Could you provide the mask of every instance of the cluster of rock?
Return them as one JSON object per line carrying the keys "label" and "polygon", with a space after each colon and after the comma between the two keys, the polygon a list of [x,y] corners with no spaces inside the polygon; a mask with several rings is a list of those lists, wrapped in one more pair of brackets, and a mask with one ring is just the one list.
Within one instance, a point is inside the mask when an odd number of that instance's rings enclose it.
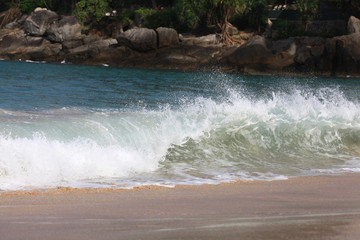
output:
{"label": "cluster of rock", "polygon": [[92,58],[96,58],[96,55],[111,52],[112,48],[119,46],[123,46],[128,48],[133,51],[145,52],[178,44],[179,40],[178,34],[174,29],[164,28],[159,28],[155,30],[142,28],[143,29],[132,29],[123,33],[116,39],[103,39],[96,35],[85,35],[81,33],[82,28],[74,16],[61,16],[50,10],[38,8],[29,16],[23,16],[19,21],[10,23],[0,30],[0,54],[2,58],[14,60],[23,59],[38,61],[61,61],[64,59],[78,63],[87,62],[91,62]]}
{"label": "cluster of rock", "polygon": [[[25,15],[17,22],[8,24],[2,29],[0,29],[0,53],[3,58],[15,60],[16,59],[55,61],[62,61],[69,52],[68,50],[85,45],[90,43],[94,43],[100,40],[100,37],[88,36],[81,34],[82,27],[74,16],[61,16],[50,10],[38,8],[29,16]],[[105,41],[105,43],[96,43],[96,45],[105,45],[110,41]]]}
{"label": "cluster of rock", "polygon": [[308,37],[294,37],[283,40],[275,41],[269,41],[263,37],[259,36],[240,47],[227,57],[227,62],[234,67],[237,67],[237,71],[249,73],[257,73],[261,72],[276,73],[280,72],[285,73],[306,73],[320,75],[339,75],[337,76],[351,75],[360,76],[360,20],[350,16],[348,23],[348,35],[345,35],[332,38]]}
{"label": "cluster of rock", "polygon": [[264,73],[287,74],[305,73],[323,75],[360,75],[360,21],[352,16],[348,22],[348,34],[332,38],[308,37],[296,37],[283,40],[272,41],[262,36],[255,36],[251,34],[234,34],[234,38],[246,42],[240,46],[223,46],[219,41],[219,37],[215,34],[198,37],[178,34],[174,29],[166,28],[149,29],[143,28],[136,28],[128,30],[118,35],[116,39],[110,38],[104,39],[96,35],[85,35],[81,33],[81,27],[74,16],[61,16],[51,11],[44,9],[36,9],[31,15],[23,17],[17,21],[8,24],[0,30],[0,58],[4,59],[15,60],[21,59],[25,60],[59,62],[64,61],[77,64],[106,64],[116,66],[167,69],[202,70],[215,69],[233,72],[252,73]]}

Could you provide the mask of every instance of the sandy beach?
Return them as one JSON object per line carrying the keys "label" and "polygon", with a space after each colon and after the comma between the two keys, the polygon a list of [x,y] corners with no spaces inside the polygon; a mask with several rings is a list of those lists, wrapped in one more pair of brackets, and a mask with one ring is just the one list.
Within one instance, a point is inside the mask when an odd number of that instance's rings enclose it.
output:
{"label": "sandy beach", "polygon": [[251,182],[240,182],[229,184],[198,186],[179,186],[175,188],[166,188],[152,187],[129,190],[91,189],[77,189],[65,188],[28,192],[9,192],[0,194],[0,231],[2,240],[17,240],[21,239],[36,240],[77,240],[148,239],[360,239],[360,174],[349,174],[351,175],[306,177],[266,182],[257,181]]}

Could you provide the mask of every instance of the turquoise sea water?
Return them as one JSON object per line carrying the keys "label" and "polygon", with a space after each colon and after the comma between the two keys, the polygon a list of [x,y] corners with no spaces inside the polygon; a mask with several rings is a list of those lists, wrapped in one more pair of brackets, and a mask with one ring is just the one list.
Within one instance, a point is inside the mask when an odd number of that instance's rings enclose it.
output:
{"label": "turquoise sea water", "polygon": [[10,190],[54,187],[58,186],[131,188],[135,186],[152,184],[171,186],[178,184],[199,184],[224,182],[241,179],[250,180],[270,180],[301,176],[325,174],[341,174],[349,172],[360,172],[360,79],[302,78],[270,76],[245,76],[220,73],[190,73],[113,68],[0,61],[0,190]]}

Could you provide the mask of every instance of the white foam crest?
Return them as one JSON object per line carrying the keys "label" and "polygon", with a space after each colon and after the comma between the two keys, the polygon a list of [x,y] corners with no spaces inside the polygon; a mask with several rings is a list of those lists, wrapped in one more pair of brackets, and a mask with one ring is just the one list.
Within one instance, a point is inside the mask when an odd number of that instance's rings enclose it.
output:
{"label": "white foam crest", "polygon": [[[17,189],[22,186],[50,187],[61,185],[72,182],[91,181],[98,179],[106,179],[126,177],[141,173],[152,172],[158,169],[159,163],[163,161],[169,148],[174,144],[179,145],[189,138],[197,138],[207,126],[207,117],[192,119],[193,115],[164,109],[158,112],[145,111],[140,113],[114,114],[109,115],[87,114],[83,115],[73,114],[60,118],[44,118],[31,123],[31,127],[21,127],[17,122],[12,130],[7,130],[8,134],[0,137],[0,189]],[[12,133],[21,132],[22,136]]]}
{"label": "white foam crest", "polygon": [[291,94],[279,93],[273,93],[271,99],[263,99],[251,100],[245,97],[243,92],[232,92],[226,107],[218,106],[225,109],[229,116],[236,117],[240,116],[242,119],[247,117],[250,119],[255,118],[254,120],[263,122],[274,121],[290,122],[307,121],[313,122],[318,124],[322,122],[331,124],[335,123],[344,124],[351,124],[360,125],[360,104],[346,99],[342,93],[337,89],[328,89],[324,88],[316,92],[316,94],[307,92],[304,90],[294,90]]}
{"label": "white foam crest", "polygon": [[0,189],[15,188],[23,186],[51,187],[66,182],[105,178],[122,177],[136,173],[154,171],[158,166],[156,154],[151,152],[143,152],[132,149],[122,148],[118,146],[100,146],[95,142],[88,140],[79,140],[67,143],[54,140],[51,141],[39,136],[32,139],[24,138],[13,139],[4,137],[0,138]]}

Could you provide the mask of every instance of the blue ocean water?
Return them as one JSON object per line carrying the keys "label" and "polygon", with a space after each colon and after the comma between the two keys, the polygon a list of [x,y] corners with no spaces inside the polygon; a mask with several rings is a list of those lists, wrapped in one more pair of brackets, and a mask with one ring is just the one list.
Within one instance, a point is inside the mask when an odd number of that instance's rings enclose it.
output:
{"label": "blue ocean water", "polygon": [[128,188],[144,185],[156,185],[173,186],[177,184],[198,184],[226,182],[236,180],[264,180],[285,179],[290,177],[326,174],[340,174],[360,171],[360,78],[305,78],[270,76],[255,76],[233,75],[216,72],[208,73],[192,73],[86,66],[59,65],[53,64],[0,61],[0,190],[46,188],[59,186]]}

